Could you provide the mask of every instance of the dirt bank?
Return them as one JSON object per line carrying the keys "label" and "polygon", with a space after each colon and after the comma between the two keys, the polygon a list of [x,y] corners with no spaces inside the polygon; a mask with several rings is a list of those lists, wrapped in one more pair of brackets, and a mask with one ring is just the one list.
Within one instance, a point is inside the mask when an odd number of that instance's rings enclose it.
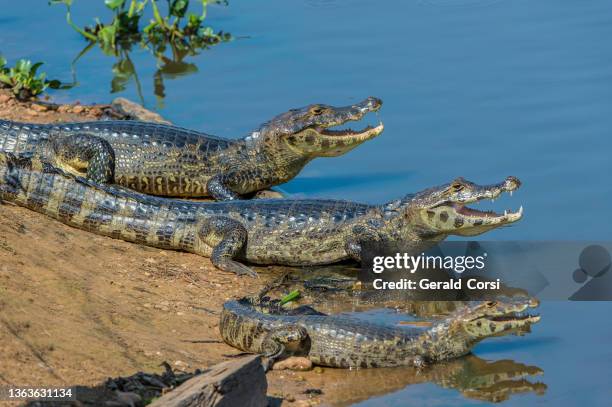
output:
{"label": "dirt bank", "polygon": [[[161,362],[167,361],[173,368],[187,370],[209,367],[239,352],[221,342],[218,332],[218,312],[226,299],[258,291],[265,283],[279,274],[272,269],[261,268],[261,279],[240,278],[214,269],[209,260],[192,254],[159,250],[102,237],[71,228],[25,209],[3,203],[0,207],[0,384],[41,386],[62,385],[97,385],[109,377],[130,375],[138,371],[162,372]],[[104,113],[102,107],[64,106],[52,109],[17,102],[5,93],[0,93],[0,118],[34,122],[79,121],[97,119]],[[325,404],[326,386],[318,380],[315,387],[308,379],[321,377],[321,373],[272,372],[268,375],[270,395],[298,401],[285,403],[299,406],[301,400]],[[303,393],[311,387],[323,388],[324,396]]]}

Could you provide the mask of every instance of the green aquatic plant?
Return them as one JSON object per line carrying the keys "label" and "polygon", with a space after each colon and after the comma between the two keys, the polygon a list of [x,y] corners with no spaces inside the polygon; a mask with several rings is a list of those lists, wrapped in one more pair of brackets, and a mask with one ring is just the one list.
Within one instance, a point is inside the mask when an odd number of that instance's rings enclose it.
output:
{"label": "green aquatic plant", "polygon": [[44,72],[38,73],[38,69],[44,64],[41,62],[33,63],[29,60],[21,59],[12,67],[7,67],[7,60],[0,55],[0,87],[5,88],[9,88],[19,100],[26,100],[36,96],[44,92],[47,88],[58,89],[64,89],[70,86],[62,84],[59,80],[48,80]]}
{"label": "green aquatic plant", "polygon": [[[50,4],[64,4],[67,10],[66,17],[67,23],[87,40],[100,46],[105,53],[116,55],[123,49],[129,48],[136,43],[150,49],[157,55],[163,53],[169,47],[175,52],[184,52],[188,54],[194,54],[213,45],[233,39],[230,33],[216,32],[209,26],[204,25],[210,0],[199,0],[201,7],[201,13],[196,13],[189,11],[190,0],[166,0],[167,6],[164,14],[155,0],[105,0],[105,5],[113,14],[112,20],[108,23],[103,23],[99,18],[95,18],[95,25],[80,27],[73,22],[71,10],[74,0],[50,0]],[[142,23],[148,13],[152,17],[147,25]]]}
{"label": "green aquatic plant", "polygon": [[77,56],[76,61],[90,50],[94,45],[98,45],[105,54],[117,57],[117,61],[113,66],[113,78],[110,91],[115,92],[124,90],[128,82],[133,79],[140,94],[141,86],[133,63],[128,56],[134,46],[149,50],[157,60],[157,70],[154,76],[154,90],[160,101],[165,94],[164,78],[171,78],[197,72],[195,64],[184,62],[185,57],[198,55],[201,51],[220,43],[232,40],[231,34],[221,31],[215,32],[212,27],[205,24],[208,6],[213,3],[227,5],[227,1],[199,0],[192,3],[200,3],[200,9],[197,13],[190,10],[190,0],[166,0],[161,8],[158,0],[104,0],[105,5],[113,14],[111,22],[103,22],[97,17],[94,25],[79,27],[72,19],[71,9],[75,0],[50,0],[49,4],[64,4],[67,10],[66,17],[67,23],[88,41],[88,46]]}

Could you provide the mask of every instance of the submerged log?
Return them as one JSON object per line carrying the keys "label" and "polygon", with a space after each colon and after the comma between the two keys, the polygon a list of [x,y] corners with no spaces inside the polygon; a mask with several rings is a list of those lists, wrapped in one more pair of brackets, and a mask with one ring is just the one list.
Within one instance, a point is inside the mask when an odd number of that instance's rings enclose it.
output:
{"label": "submerged log", "polygon": [[153,407],[232,407],[236,406],[253,407],[264,407],[268,405],[267,396],[267,382],[260,356],[253,355],[221,363],[214,366],[207,372],[190,379],[172,391],[161,397],[149,405]]}

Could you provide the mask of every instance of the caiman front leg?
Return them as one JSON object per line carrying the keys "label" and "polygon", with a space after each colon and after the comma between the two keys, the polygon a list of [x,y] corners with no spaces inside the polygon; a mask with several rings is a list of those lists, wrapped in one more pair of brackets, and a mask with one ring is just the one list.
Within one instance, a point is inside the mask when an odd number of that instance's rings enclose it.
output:
{"label": "caiman front leg", "polygon": [[70,136],[60,138],[53,140],[52,144],[54,164],[62,169],[75,175],[81,176],[85,175],[89,179],[98,183],[113,183],[115,180],[115,156],[114,151],[110,144],[105,140],[101,138],[87,134],[75,134]]}
{"label": "caiman front leg", "polygon": [[298,349],[300,345],[308,336],[307,330],[299,325],[288,325],[281,328],[274,329],[268,333],[262,342],[261,348],[263,356],[268,359],[264,365],[264,370],[267,371],[272,367],[275,362],[284,356],[289,346]]}
{"label": "caiman front leg", "polygon": [[245,172],[231,172],[216,175],[209,179],[206,186],[208,194],[216,200],[225,201],[232,200],[245,199],[245,197],[262,198],[283,198],[282,194],[276,191],[268,190],[269,182],[264,182],[267,178],[257,170]]}
{"label": "caiman front leg", "polygon": [[246,228],[239,222],[233,219],[222,216],[215,216],[204,221],[199,225],[198,235],[202,242],[212,248],[210,259],[214,266],[224,271],[232,272],[238,275],[248,275],[252,277],[257,277],[257,273],[250,268],[234,260],[239,253],[244,250],[247,241],[248,235]]}
{"label": "caiman front leg", "polygon": [[241,198],[239,194],[235,192],[231,188],[233,183],[235,183],[236,174],[232,173],[228,174],[219,174],[214,176],[208,180],[207,185],[207,190],[208,194],[216,200],[223,201],[233,200],[237,200]]}

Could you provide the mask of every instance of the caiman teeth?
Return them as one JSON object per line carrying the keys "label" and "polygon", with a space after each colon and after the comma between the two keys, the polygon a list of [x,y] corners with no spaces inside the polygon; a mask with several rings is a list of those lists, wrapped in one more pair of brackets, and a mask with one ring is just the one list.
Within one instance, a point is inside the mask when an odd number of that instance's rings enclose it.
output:
{"label": "caiman teeth", "polygon": [[[323,134],[330,135],[340,135],[355,134],[359,132],[357,132],[351,128],[346,128],[348,129],[341,129],[337,130],[329,129],[325,129],[321,130],[322,135]],[[361,131],[358,133],[362,133],[372,129],[372,126],[368,126]]]}
{"label": "caiman teeth", "polygon": [[540,320],[540,314],[531,314],[523,312],[518,312],[510,314],[493,317],[490,320],[498,322],[509,321],[527,321],[535,323]]}
{"label": "caiman teeth", "polygon": [[344,136],[355,137],[371,137],[375,136],[379,134],[383,131],[384,127],[383,123],[380,123],[378,126],[374,127],[370,125],[359,131],[356,131],[350,128],[346,129],[335,130],[326,128],[318,130],[320,134],[333,137],[340,137]]}
{"label": "caiman teeth", "polygon": [[497,213],[491,210],[483,211],[475,209],[459,204],[455,204],[454,206],[457,213],[465,216],[472,217],[498,218],[509,218],[515,217],[520,218],[523,213],[523,206],[520,207],[518,211],[514,212],[510,210],[505,209],[503,215]]}

